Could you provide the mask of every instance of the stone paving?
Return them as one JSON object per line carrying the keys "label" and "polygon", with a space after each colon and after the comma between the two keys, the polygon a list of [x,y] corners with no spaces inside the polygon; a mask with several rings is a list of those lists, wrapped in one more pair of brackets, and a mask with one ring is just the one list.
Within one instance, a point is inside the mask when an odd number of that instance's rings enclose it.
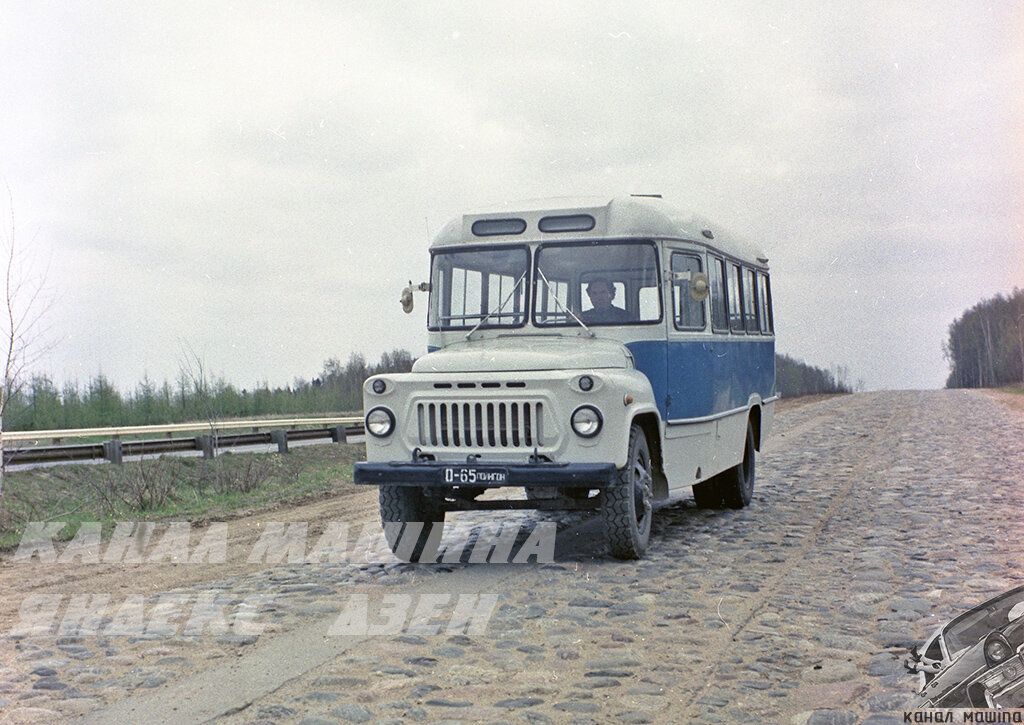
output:
{"label": "stone paving", "polygon": [[[575,530],[581,543],[548,564],[506,565],[493,593],[499,598],[485,633],[420,635],[404,632],[372,637],[219,719],[231,723],[681,723],[685,722],[868,723],[899,722],[917,683],[900,665],[907,648],[922,641],[934,627],[988,597],[1024,582],[1024,418],[975,391],[863,393],[798,407],[778,415],[772,440],[759,457],[753,504],[742,511],[698,511],[689,497],[658,509],[648,556],[640,562],[618,562],[603,553],[594,516],[556,516],[560,532]],[[75,717],[128,698],[140,697],[240,657],[258,657],[260,640],[322,619],[325,634],[353,593],[366,594],[371,604],[391,593],[415,594],[423,582],[473,576],[474,564],[415,566],[382,560],[374,565],[287,565],[195,589],[224,592],[236,603],[258,592],[276,595],[258,614],[267,627],[260,637],[231,634],[196,636],[141,631],[120,636],[0,636],[0,698],[0,722],[47,722]],[[476,525],[517,516],[528,523],[543,519],[539,514],[468,512],[451,518]]]}

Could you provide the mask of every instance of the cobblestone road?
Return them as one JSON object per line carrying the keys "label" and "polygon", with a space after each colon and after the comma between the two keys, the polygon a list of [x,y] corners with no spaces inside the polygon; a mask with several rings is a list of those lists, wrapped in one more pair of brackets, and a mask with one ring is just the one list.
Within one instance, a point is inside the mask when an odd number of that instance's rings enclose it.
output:
{"label": "cobblestone road", "polygon": [[[164,635],[69,637],[0,637],[0,687],[0,722],[85,718],[92,723],[213,720],[228,723],[605,723],[763,722],[842,723],[898,721],[916,682],[900,666],[902,655],[940,623],[981,600],[1024,582],[1024,417],[976,391],[862,393],[797,407],[779,414],[772,439],[759,457],[753,505],[741,511],[703,511],[689,497],[658,509],[648,558],[636,563],[606,558],[594,517],[557,517],[561,540],[556,563],[541,565],[285,565],[196,589],[223,591],[238,601],[259,592],[277,595],[260,617],[271,624],[261,637]],[[327,632],[354,594],[366,594],[370,610],[387,595],[426,593],[497,594],[498,602],[484,634],[395,634],[364,637],[328,637]],[[481,525],[509,514],[470,512],[450,518]],[[536,514],[511,514],[529,522],[540,520]]]}

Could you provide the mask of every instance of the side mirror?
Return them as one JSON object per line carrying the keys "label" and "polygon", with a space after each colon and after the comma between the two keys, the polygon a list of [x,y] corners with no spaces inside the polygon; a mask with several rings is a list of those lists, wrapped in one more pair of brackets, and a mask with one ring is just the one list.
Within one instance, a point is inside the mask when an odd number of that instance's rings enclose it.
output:
{"label": "side mirror", "polygon": [[702,302],[708,297],[710,290],[709,280],[706,274],[700,272],[696,272],[691,274],[690,287],[690,294],[693,299],[698,302]]}
{"label": "side mirror", "polygon": [[403,310],[407,314],[412,312],[414,307],[414,302],[413,293],[418,290],[425,292],[429,292],[431,288],[430,282],[423,282],[418,285],[413,285],[411,280],[409,284],[403,291],[400,300]]}

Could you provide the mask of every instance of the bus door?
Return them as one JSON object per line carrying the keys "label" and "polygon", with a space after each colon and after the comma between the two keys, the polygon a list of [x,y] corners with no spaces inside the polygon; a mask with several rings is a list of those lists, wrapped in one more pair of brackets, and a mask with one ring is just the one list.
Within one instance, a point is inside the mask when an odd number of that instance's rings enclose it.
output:
{"label": "bus door", "polygon": [[665,268],[668,272],[666,346],[665,419],[669,422],[712,415],[714,404],[714,348],[708,311],[709,303],[713,298],[698,300],[691,292],[691,285],[698,274],[707,275],[706,256],[702,250],[666,244]]}

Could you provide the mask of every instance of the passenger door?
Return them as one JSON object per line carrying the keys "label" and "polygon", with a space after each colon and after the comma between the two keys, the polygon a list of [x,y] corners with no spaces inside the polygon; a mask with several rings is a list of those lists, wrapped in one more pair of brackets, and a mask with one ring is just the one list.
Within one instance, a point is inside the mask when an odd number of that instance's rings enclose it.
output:
{"label": "passenger door", "polygon": [[708,314],[708,300],[696,301],[690,293],[692,277],[700,272],[706,274],[706,258],[703,250],[687,247],[666,245],[665,267],[667,272],[666,376],[664,414],[667,421],[702,417],[711,413],[713,401],[712,394],[713,359]]}

